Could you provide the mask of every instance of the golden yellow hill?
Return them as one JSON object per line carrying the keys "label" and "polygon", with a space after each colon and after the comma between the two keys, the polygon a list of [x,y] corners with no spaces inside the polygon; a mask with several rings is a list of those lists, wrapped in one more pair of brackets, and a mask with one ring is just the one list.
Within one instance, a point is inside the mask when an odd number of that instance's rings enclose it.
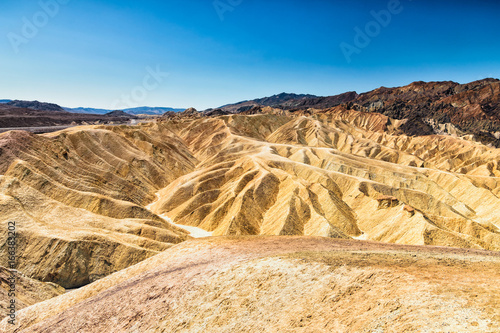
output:
{"label": "golden yellow hill", "polygon": [[[171,138],[159,128],[149,128],[148,132],[139,128],[111,127],[104,129],[96,127],[83,127],[43,136],[32,135],[25,132],[10,132],[0,135],[0,200],[0,225],[6,230],[9,221],[16,221],[18,270],[30,277],[43,281],[54,282],[68,288],[78,287],[143,260],[189,238],[187,232],[172,225],[142,206],[152,200],[155,192],[180,175],[193,170],[196,160],[187,152],[182,150],[175,138]],[[2,236],[0,265],[7,265],[6,231]]]}
{"label": "golden yellow hill", "polygon": [[460,138],[444,136],[410,137],[396,134],[398,124],[387,117],[353,111],[341,112],[335,109],[308,116],[297,116],[268,114],[247,116],[236,115],[205,119],[185,119],[168,121],[162,125],[172,128],[200,161],[194,172],[182,176],[159,192],[160,200],[151,206],[154,212],[168,215],[175,223],[199,227],[219,235],[308,235],[347,238],[351,237],[403,244],[438,245],[500,250],[499,220],[499,177],[498,163],[500,151]]}
{"label": "golden yellow hill", "polygon": [[[34,135],[19,131],[0,134],[0,226],[6,230],[8,221],[15,221],[18,227],[18,270],[29,277],[71,288],[81,286],[139,262],[189,238],[188,232],[170,223],[167,217],[177,224],[198,227],[217,235],[298,235],[364,239],[399,244],[434,245],[493,250],[500,250],[500,199],[500,151],[472,141],[467,137],[437,136],[410,137],[399,133],[399,128],[405,123],[379,114],[359,112],[340,108],[293,112],[264,108],[263,114],[204,117],[197,114],[134,126],[96,126],[78,127],[46,135]],[[6,233],[2,233],[0,264],[6,266]]]}

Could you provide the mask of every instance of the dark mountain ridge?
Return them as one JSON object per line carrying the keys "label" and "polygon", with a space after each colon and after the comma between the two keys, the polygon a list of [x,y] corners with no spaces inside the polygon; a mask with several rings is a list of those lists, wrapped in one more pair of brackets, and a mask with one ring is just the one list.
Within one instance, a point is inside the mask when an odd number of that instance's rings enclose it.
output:
{"label": "dark mountain ridge", "polygon": [[408,135],[427,135],[441,133],[440,128],[447,124],[453,125],[456,129],[464,134],[472,134],[483,143],[500,146],[500,79],[488,78],[464,84],[450,81],[436,82],[427,82],[417,81],[406,86],[390,88],[382,87],[360,94],[349,92],[334,96],[320,97],[309,95],[284,94],[227,105],[215,110],[210,110],[208,114],[235,113],[245,113],[257,107],[269,106],[292,112],[301,110],[316,109],[325,109],[339,107],[348,110],[379,113],[394,119],[407,121],[401,129]]}
{"label": "dark mountain ridge", "polygon": [[132,119],[137,119],[138,117],[132,115],[122,111],[117,110],[105,114],[105,116],[110,117],[124,117]]}
{"label": "dark mountain ridge", "polygon": [[132,119],[137,117],[125,114],[98,115],[94,114],[80,114],[63,111],[37,110],[30,108],[17,107],[6,104],[0,104],[0,129],[13,128],[27,128],[40,127],[63,126],[77,125],[94,124],[102,124],[125,123]]}
{"label": "dark mountain ridge", "polygon": [[77,108],[63,108],[67,111],[75,113],[99,114],[103,115],[115,111],[122,111],[129,114],[134,115],[146,114],[147,115],[161,115],[167,112],[181,112],[185,110],[184,108],[159,107],[154,107],[145,106],[141,107],[131,108],[120,110],[103,109],[93,108],[85,108],[81,107]]}
{"label": "dark mountain ridge", "polygon": [[65,110],[57,104],[40,102],[38,101],[30,101],[14,100],[7,103],[6,104],[10,106],[35,110],[42,111],[46,111],[65,112]]}

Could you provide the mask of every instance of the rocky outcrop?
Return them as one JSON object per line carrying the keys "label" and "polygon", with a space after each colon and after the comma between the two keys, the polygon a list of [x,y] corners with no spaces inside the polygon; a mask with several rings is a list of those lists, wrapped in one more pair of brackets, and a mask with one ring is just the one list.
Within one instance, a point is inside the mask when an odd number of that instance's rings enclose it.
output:
{"label": "rocky outcrop", "polygon": [[[476,136],[478,140],[498,146],[500,142],[491,134],[500,129],[500,81],[496,79],[486,79],[462,85],[454,82],[416,82],[404,87],[394,88],[381,88],[361,95],[352,102],[352,107],[358,110],[381,113],[395,119],[408,119],[407,125],[404,129],[407,134],[416,135],[433,134],[437,132],[431,128],[426,128],[424,123],[430,120],[436,124],[450,124],[462,131]],[[379,105],[374,110],[373,105]]]}
{"label": "rocky outcrop", "polygon": [[194,108],[189,108],[180,113],[181,116],[190,116],[197,115],[200,113]]}
{"label": "rocky outcrop", "polygon": [[199,112],[194,108],[189,108],[181,112],[175,112],[171,111],[164,113],[159,121],[161,121],[161,119],[177,119],[177,120],[181,119],[185,119],[189,118],[193,119],[197,119],[203,116],[206,116],[206,114]]}
{"label": "rocky outcrop", "polygon": [[[377,197],[377,200],[379,204],[378,207],[378,209],[387,209],[391,208],[396,207],[399,205],[399,200],[395,197],[391,196],[381,195]],[[407,206],[406,204],[405,207]]]}
{"label": "rocky outcrop", "polygon": [[415,82],[403,87],[390,88],[382,87],[359,95],[355,92],[349,92],[338,95],[326,97],[321,97],[306,95],[284,94],[225,106],[221,109],[235,113],[245,112],[254,107],[265,106],[286,110],[291,112],[304,111],[311,109],[322,110],[332,108],[336,108],[382,114],[392,119],[403,121],[399,129],[401,133],[413,136],[441,134],[458,135],[474,135],[474,140],[500,147],[500,141],[494,134],[500,130],[500,81],[496,79],[485,79],[465,84],[461,84],[454,82]]}

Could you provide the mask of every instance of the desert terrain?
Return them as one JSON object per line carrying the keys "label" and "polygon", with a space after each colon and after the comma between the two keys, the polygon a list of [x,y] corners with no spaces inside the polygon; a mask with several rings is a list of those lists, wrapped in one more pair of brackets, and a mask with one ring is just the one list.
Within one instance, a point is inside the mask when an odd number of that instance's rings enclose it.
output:
{"label": "desert terrain", "polygon": [[[18,266],[20,278],[18,325],[11,327],[4,318],[0,330],[20,332],[304,332],[497,332],[500,328],[500,278],[500,151],[497,147],[499,80],[485,80],[465,85],[449,83],[415,83],[409,86],[321,100],[307,95],[281,101],[246,102],[243,110],[228,106],[216,110],[171,112],[156,121],[131,125],[85,125],[41,135],[18,130],[0,133],[0,225],[6,230],[9,222],[16,221]],[[7,233],[2,233],[0,266],[8,267]],[[34,296],[35,287],[44,291]],[[10,273],[2,268],[0,277]]]}

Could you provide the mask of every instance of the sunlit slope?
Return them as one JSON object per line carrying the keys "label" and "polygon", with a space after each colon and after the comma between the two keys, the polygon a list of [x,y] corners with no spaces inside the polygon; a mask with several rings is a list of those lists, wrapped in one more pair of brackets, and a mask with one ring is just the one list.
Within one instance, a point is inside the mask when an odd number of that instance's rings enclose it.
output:
{"label": "sunlit slope", "polygon": [[[403,244],[433,245],[500,250],[499,169],[500,151],[463,138],[437,135],[416,137],[400,135],[399,127],[404,123],[381,115],[337,108],[294,113],[268,108],[262,114],[203,117],[196,114],[135,126],[96,126],[78,127],[46,135],[34,135],[18,131],[0,134],[0,222],[6,230],[7,221],[16,221],[19,235],[19,270],[32,278],[57,283],[68,288],[80,286],[141,261],[187,239],[189,234],[160,217],[165,214],[178,224],[200,227],[217,235],[301,235],[364,239]],[[160,198],[149,210],[145,207],[157,199],[157,194]],[[4,244],[0,252],[7,253]]]}
{"label": "sunlit slope", "polygon": [[[69,288],[82,285],[143,260],[187,238],[186,232],[170,224],[142,206],[153,199],[155,192],[180,175],[192,171],[197,160],[177,141],[157,126],[140,128],[114,127],[82,127],[39,137],[22,131],[0,134],[0,170],[3,174],[0,178],[0,223],[6,227],[8,221],[15,221],[18,235],[18,270],[33,278],[54,282]],[[1,252],[6,253],[7,249],[3,240]],[[8,256],[2,255],[1,260],[5,261]]]}
{"label": "sunlit slope", "polygon": [[[497,227],[500,223],[499,202],[498,169],[499,151],[458,137],[442,136],[411,137],[389,134],[398,130],[387,117],[352,111],[341,112],[331,111],[308,116],[288,117],[271,115],[227,116],[211,119],[190,119],[168,122],[164,125],[177,128],[176,132],[200,161],[195,171],[179,178],[160,192],[160,199],[152,208],[157,213],[166,214],[179,224],[198,226],[219,235],[311,235],[333,237],[352,237],[404,244],[437,245],[493,249],[500,249],[500,235]],[[368,120],[361,119],[365,114]]]}

